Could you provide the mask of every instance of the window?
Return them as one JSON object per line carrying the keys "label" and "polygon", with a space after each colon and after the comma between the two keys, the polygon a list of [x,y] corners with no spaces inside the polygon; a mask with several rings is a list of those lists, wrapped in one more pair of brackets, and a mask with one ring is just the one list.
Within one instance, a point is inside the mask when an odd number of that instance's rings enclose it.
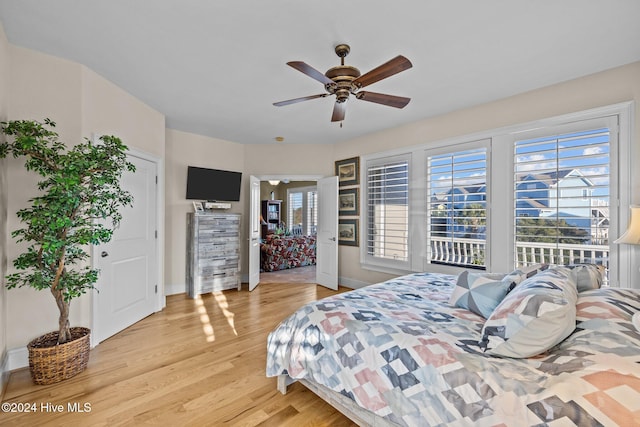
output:
{"label": "window", "polygon": [[633,172],[631,146],[632,103],[624,103],[448,139],[362,156],[363,182],[362,237],[360,247],[360,260],[363,268],[394,274],[426,271],[458,275],[462,269],[474,268],[497,272],[508,272],[519,266],[540,262],[561,264],[585,262],[603,264],[607,269],[607,279],[611,286],[629,285],[638,273],[633,251],[624,245],[611,245],[628,221],[628,208],[632,201],[631,189],[640,176],[640,172]]}
{"label": "window", "polygon": [[317,190],[307,191],[307,206],[306,213],[307,211],[306,220],[306,235],[315,235],[317,230]]}
{"label": "window", "polygon": [[485,268],[487,212],[486,207],[487,181],[487,148],[474,149],[427,156],[427,209],[429,256],[429,262],[479,268]]}
{"label": "window", "polygon": [[317,221],[317,196],[316,187],[299,187],[301,188],[288,189],[288,210],[287,208],[288,229],[295,234],[300,234],[311,235],[316,233]]}
{"label": "window", "polygon": [[409,229],[408,225],[409,189],[409,160],[405,157],[389,158],[380,161],[367,162],[366,177],[367,192],[366,197],[367,220],[366,239],[365,245],[367,256],[379,260],[389,260],[407,263],[409,250],[408,239]]}
{"label": "window", "polygon": [[609,258],[610,178],[610,132],[607,127],[515,141],[514,178],[515,243],[516,266],[540,262],[555,264],[596,263],[608,266]]}

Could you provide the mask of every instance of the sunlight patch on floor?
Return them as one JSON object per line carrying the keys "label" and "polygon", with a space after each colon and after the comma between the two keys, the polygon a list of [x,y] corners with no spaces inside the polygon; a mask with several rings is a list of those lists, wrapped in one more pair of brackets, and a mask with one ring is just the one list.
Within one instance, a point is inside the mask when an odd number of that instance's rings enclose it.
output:
{"label": "sunlight patch on floor", "polygon": [[198,295],[194,300],[197,310],[200,315],[200,320],[202,324],[204,334],[205,334],[207,342],[213,342],[215,339],[214,329],[210,321],[209,315],[208,315],[201,296]]}
{"label": "sunlight patch on floor", "polygon": [[212,292],[219,306],[227,320],[228,323],[231,328],[236,336],[239,336],[235,328],[234,321],[234,313],[228,310],[229,305],[227,299],[221,291]]}

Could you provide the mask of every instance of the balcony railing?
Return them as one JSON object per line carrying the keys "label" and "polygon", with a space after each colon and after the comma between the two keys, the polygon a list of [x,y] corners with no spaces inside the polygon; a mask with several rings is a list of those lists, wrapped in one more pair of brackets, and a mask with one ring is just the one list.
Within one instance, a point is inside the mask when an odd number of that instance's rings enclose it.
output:
{"label": "balcony railing", "polygon": [[[538,242],[517,242],[516,247],[516,266],[525,266],[537,263],[545,263],[559,265],[581,263],[603,264],[608,270],[609,254],[609,246],[603,245],[558,244]],[[451,239],[436,237],[431,237],[431,262],[451,264],[462,266],[476,267],[485,265],[485,240],[462,238]]]}

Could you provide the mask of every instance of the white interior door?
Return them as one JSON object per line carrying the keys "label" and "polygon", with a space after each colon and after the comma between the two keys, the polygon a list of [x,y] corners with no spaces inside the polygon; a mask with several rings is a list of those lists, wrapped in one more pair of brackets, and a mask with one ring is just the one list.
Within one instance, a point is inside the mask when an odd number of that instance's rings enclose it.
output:
{"label": "white interior door", "polygon": [[317,238],[316,281],[319,284],[334,290],[338,290],[338,244],[337,240],[338,232],[338,177],[334,176],[321,179],[317,181],[318,213]]}
{"label": "white interior door", "polygon": [[250,176],[250,189],[249,242],[249,290],[252,291],[259,284],[260,276],[260,236],[261,232],[260,227],[260,180],[254,176]]}
{"label": "white interior door", "polygon": [[94,302],[92,336],[94,344],[98,343],[147,316],[155,311],[158,291],[157,272],[157,214],[156,210],[157,186],[156,179],[158,166],[155,162],[131,155],[127,159],[137,167],[135,173],[124,172],[121,182],[122,187],[131,193],[134,199],[132,207],[123,208],[123,217],[110,242],[93,248],[93,266],[101,270],[96,287],[98,292],[94,293]]}

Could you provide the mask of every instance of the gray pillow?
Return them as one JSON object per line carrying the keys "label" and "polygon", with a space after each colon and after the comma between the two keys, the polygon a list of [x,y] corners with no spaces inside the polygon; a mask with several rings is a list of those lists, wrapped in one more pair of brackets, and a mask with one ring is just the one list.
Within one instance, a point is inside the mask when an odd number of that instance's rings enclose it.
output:
{"label": "gray pillow", "polygon": [[582,292],[594,289],[599,289],[602,285],[605,273],[605,268],[603,265],[593,264],[573,264],[562,266],[561,267],[569,269],[576,282],[578,292]]}

